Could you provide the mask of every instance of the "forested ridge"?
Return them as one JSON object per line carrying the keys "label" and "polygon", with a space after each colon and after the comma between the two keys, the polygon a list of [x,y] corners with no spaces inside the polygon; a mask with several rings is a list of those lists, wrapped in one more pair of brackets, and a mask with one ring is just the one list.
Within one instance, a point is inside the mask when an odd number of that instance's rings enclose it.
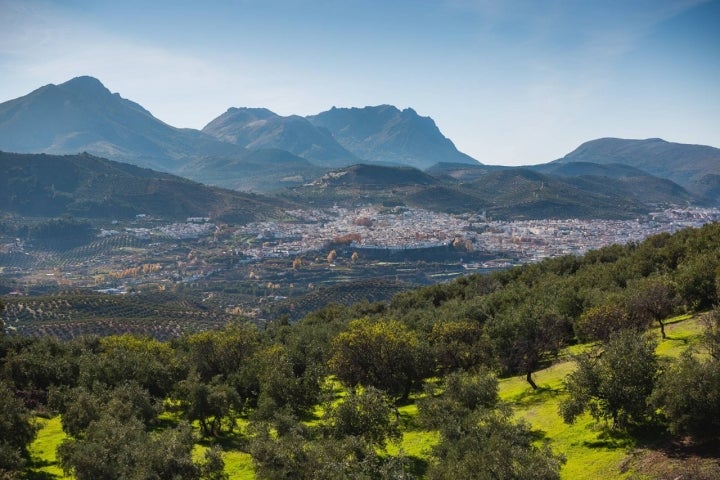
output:
{"label": "forested ridge", "polygon": [[[36,433],[34,418],[60,418],[65,437],[56,449],[59,466],[75,479],[227,479],[223,464],[230,450],[250,454],[256,478],[542,478],[559,478],[568,453],[553,450],[538,431],[516,417],[497,392],[499,379],[521,374],[531,395],[537,389],[536,372],[554,363],[559,352],[576,347],[575,368],[564,378],[559,413],[569,424],[589,414],[607,435],[644,436],[647,432],[700,445],[712,445],[720,436],[720,312],[716,308],[720,287],[720,224],[709,225],[651,237],[641,243],[607,247],[579,257],[567,256],[488,275],[476,275],[396,295],[390,303],[361,303],[348,307],[329,305],[292,324],[281,318],[261,326],[241,322],[166,342],[135,336],[85,337],[67,341],[6,335],[0,337],[0,478],[26,478],[35,470],[28,448]],[[703,333],[674,360],[657,356],[657,345],[667,341],[666,321],[684,313],[703,319]],[[397,448],[398,438],[423,431],[434,438],[423,455]],[[691,478],[715,478],[719,471],[702,467]]]}

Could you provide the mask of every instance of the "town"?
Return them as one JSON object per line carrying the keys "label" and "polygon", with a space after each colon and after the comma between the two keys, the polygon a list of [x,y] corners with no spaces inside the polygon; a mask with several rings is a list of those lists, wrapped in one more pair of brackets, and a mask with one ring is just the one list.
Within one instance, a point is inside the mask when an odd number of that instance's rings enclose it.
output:
{"label": "town", "polygon": [[[192,282],[224,272],[232,272],[228,278],[277,281],[287,268],[316,263],[323,265],[346,262],[355,253],[354,270],[371,269],[365,276],[377,273],[378,264],[383,265],[383,276],[397,275],[396,269],[407,271],[405,263],[423,260],[434,265],[426,278],[414,277],[408,281],[425,283],[459,275],[464,271],[490,271],[564,255],[578,255],[607,245],[641,241],[649,235],[703,225],[720,219],[720,209],[694,207],[665,209],[634,220],[600,220],[556,219],[504,221],[488,219],[483,215],[454,215],[410,208],[382,208],[367,206],[353,209],[340,208],[287,211],[292,221],[279,222],[269,221],[236,226],[216,224],[206,217],[190,218],[184,223],[169,223],[143,215],[126,224],[117,223],[98,229],[96,242],[67,252],[47,252],[19,239],[0,244],[0,253],[5,254],[0,276],[18,285],[90,287],[108,293],[124,293],[128,284],[138,288],[144,284]],[[330,251],[348,252],[345,258],[326,259]],[[325,284],[333,284],[331,272],[318,272],[316,280],[326,274]],[[394,263],[382,262],[383,252],[394,257]],[[273,275],[272,270],[284,271]]]}

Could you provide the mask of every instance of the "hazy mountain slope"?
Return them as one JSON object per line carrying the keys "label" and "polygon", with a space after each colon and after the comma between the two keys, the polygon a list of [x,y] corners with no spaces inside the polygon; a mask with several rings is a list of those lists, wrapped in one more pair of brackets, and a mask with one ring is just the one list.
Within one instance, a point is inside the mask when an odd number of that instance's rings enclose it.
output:
{"label": "hazy mountain slope", "polygon": [[351,186],[370,189],[392,187],[433,185],[439,183],[435,178],[421,171],[411,167],[393,167],[374,165],[359,164],[340,170],[330,172],[311,184],[312,187],[320,185],[328,187]]}
{"label": "hazy mountain slope", "polygon": [[46,85],[25,96],[0,104],[0,150],[27,153],[51,153],[56,154],[86,152],[105,157],[166,171],[174,171],[186,158],[201,155],[245,155],[244,150],[237,146],[221,142],[196,130],[175,128],[160,121],[138,104],[112,93],[96,79],[87,77],[78,77],[59,85]]}
{"label": "hazy mountain slope", "polygon": [[555,161],[559,163],[580,162],[588,162],[602,164],[625,164],[642,170],[653,175],[669,179],[683,186],[691,186],[707,174],[720,174],[720,149],[707,146],[675,143],[656,138],[641,140],[633,140],[614,138],[601,138],[584,143],[564,157]]}
{"label": "hazy mountain slope", "polygon": [[205,126],[202,131],[220,140],[242,146],[252,150],[263,149],[278,149],[285,150],[321,166],[338,167],[359,163],[359,159],[340,145],[326,129],[318,128],[306,119],[296,115],[284,117],[262,108],[231,108]]}
{"label": "hazy mountain slope", "polygon": [[415,111],[409,108],[401,111],[390,105],[359,108],[335,108],[307,118],[315,125],[326,128],[342,146],[363,160],[379,163],[407,165],[422,169],[429,167],[439,162],[446,162],[476,164],[475,160],[457,150],[452,142],[442,134],[431,118],[419,116]]}
{"label": "hazy mountain slope", "polygon": [[172,219],[184,219],[190,216],[207,216],[224,221],[241,223],[271,217],[280,218],[287,205],[279,200],[210,187],[176,176],[92,156],[88,154],[61,156],[41,154],[21,154],[0,152],[0,211],[28,216],[53,216],[68,215],[90,218],[130,218],[142,213]]}
{"label": "hazy mountain slope", "polygon": [[440,162],[426,169],[425,172],[437,178],[445,178],[453,181],[466,182],[478,178],[491,172],[513,168],[514,167],[478,164],[469,164]]}
{"label": "hazy mountain slope", "polygon": [[579,162],[559,163],[553,162],[548,164],[526,167],[534,171],[562,177],[568,177],[564,180],[587,190],[610,193],[650,205],[655,204],[673,204],[702,203],[706,201],[702,194],[692,193],[671,180],[652,175],[644,171],[628,165],[618,164],[598,164],[586,162]]}
{"label": "hazy mountain slope", "polygon": [[614,183],[607,180],[605,185],[590,184],[539,173],[525,168],[516,168],[490,173],[461,186],[464,191],[471,191],[485,203],[484,209],[492,216],[502,218],[532,219],[547,218],[629,218],[649,211],[649,206],[606,186]]}
{"label": "hazy mountain slope", "polygon": [[587,162],[574,162],[562,163],[553,162],[545,164],[524,167],[531,170],[546,174],[571,177],[584,176],[596,176],[614,178],[637,177],[650,175],[646,172],[632,166],[623,164],[603,164]]}
{"label": "hazy mountain slope", "polygon": [[[649,176],[615,178],[590,175],[571,177],[544,174],[525,168],[480,169],[451,166],[431,170],[443,173],[436,177],[409,167],[392,167],[372,165],[358,165],[327,173],[313,182],[291,189],[284,195],[296,202],[330,206],[335,204],[348,206],[366,203],[394,206],[398,205],[452,213],[478,213],[483,211],[495,218],[530,219],[553,218],[633,218],[657,208],[659,204],[687,205],[698,200],[672,181]],[[445,172],[464,172],[458,180]]]}
{"label": "hazy mountain slope", "polygon": [[286,187],[300,185],[316,178],[326,172],[327,168],[316,166],[304,159],[284,150],[265,149],[256,151],[251,151],[240,159],[221,157],[207,157],[191,161],[178,170],[177,174],[211,185],[243,191],[268,192],[275,191]]}

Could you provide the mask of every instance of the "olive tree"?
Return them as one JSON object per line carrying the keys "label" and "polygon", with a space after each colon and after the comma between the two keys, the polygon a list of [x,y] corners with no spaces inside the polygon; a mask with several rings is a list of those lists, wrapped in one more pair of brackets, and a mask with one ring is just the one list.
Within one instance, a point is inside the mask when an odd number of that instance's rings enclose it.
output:
{"label": "olive tree", "polygon": [[565,384],[570,397],[560,405],[560,412],[565,422],[571,423],[586,410],[596,419],[612,420],[613,427],[623,427],[632,422],[640,422],[648,412],[647,400],[653,390],[658,373],[658,361],[655,352],[655,343],[647,337],[632,331],[621,331],[611,336],[609,341],[603,348],[599,347],[577,358],[578,368],[566,378]]}
{"label": "olive tree", "polygon": [[330,368],[340,381],[353,388],[359,385],[370,386],[383,390],[391,397],[407,398],[412,390],[420,386],[422,379],[429,374],[432,362],[426,347],[420,340],[417,334],[396,320],[374,320],[364,318],[350,322],[346,331],[340,333],[332,340],[332,354],[329,363]]}

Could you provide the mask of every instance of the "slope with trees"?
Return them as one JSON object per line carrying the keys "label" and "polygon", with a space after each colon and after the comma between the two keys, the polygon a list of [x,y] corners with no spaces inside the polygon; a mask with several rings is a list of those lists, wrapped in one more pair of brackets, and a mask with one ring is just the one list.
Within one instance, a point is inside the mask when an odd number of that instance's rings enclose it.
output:
{"label": "slope with trees", "polygon": [[[279,319],[261,327],[235,322],[216,330],[186,336],[169,343],[130,336],[76,339],[69,342],[3,335],[0,340],[3,418],[12,420],[4,430],[21,432],[16,442],[3,444],[3,469],[16,476],[26,473],[27,447],[33,435],[28,409],[47,415],[60,414],[66,435],[58,451],[61,466],[78,478],[221,478],[225,455],[215,448],[203,459],[191,455],[194,442],[215,443],[251,454],[258,478],[442,478],[446,471],[465,478],[560,478],[564,452],[551,449],[530,426],[517,420],[498,397],[496,376],[519,374],[529,382],[524,395],[531,399],[554,394],[567,421],[576,420],[586,411],[613,424],[612,431],[632,440],[646,429],[667,430],[667,437],[688,436],[699,445],[712,445],[720,436],[717,421],[718,311],[707,312],[706,340],[676,360],[656,356],[654,342],[671,342],[653,328],[654,341],[640,335],[665,315],[702,312],[719,300],[720,224],[711,225],[653,237],[641,243],[603,248],[581,257],[564,257],[489,275],[474,275],[397,295],[389,304],[334,305],[313,313],[294,325]],[[562,389],[531,388],[538,370],[550,365],[567,344],[582,352]],[[436,435],[424,453],[404,453],[395,446],[409,435]],[[656,308],[660,299],[670,291],[676,296],[669,307]],[[596,343],[576,345],[586,335]],[[594,322],[608,322],[596,330],[587,327]],[[674,285],[671,291],[657,286]]]}

